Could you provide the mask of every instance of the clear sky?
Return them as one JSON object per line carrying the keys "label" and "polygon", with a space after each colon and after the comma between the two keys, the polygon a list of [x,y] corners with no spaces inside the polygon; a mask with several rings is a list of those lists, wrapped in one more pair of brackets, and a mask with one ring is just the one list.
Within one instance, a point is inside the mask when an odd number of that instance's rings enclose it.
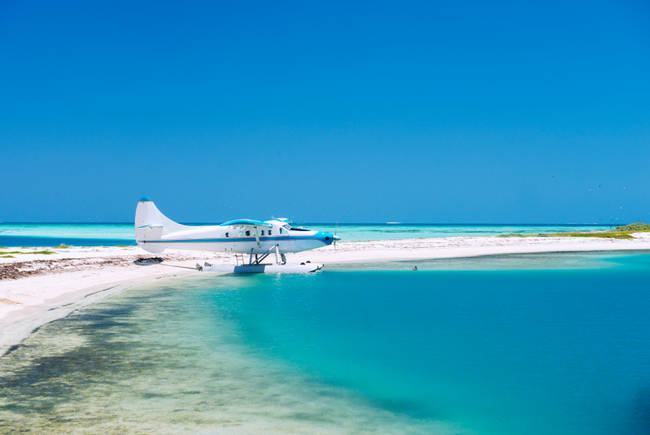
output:
{"label": "clear sky", "polygon": [[302,222],[367,222],[572,223],[650,221],[650,4],[646,1],[540,1],[246,2],[76,2],[0,1],[0,221],[131,221],[138,198],[148,194],[168,216],[184,222],[209,222],[241,217],[287,216]]}

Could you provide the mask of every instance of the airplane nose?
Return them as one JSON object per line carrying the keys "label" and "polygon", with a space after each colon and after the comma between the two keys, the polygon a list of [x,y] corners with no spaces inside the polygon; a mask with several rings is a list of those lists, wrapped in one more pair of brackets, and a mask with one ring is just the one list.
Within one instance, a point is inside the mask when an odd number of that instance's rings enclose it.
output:
{"label": "airplane nose", "polygon": [[328,232],[325,232],[321,233],[321,239],[328,245],[337,240],[338,240],[338,237]]}

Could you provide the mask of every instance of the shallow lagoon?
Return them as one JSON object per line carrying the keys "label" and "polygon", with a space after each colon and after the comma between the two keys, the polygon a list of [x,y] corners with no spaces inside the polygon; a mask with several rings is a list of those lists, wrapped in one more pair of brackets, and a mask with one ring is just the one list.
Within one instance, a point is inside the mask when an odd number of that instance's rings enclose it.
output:
{"label": "shallow lagoon", "polygon": [[581,434],[648,433],[650,419],[650,254],[546,254],[421,262],[419,270],[331,270],[312,276],[285,276],[211,277],[162,283],[120,294],[41,328],[12,353],[0,359],[0,427],[66,430],[83,428],[114,431],[264,431],[525,434]]}

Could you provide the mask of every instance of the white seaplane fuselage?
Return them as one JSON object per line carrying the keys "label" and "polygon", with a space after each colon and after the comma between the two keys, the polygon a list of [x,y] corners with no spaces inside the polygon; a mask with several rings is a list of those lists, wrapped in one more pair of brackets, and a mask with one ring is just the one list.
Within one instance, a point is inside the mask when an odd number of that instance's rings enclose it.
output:
{"label": "white seaplane fuselage", "polygon": [[229,221],[219,225],[181,225],[171,220],[162,214],[151,200],[143,197],[136,208],[135,225],[136,240],[139,246],[152,253],[159,253],[167,249],[200,250],[218,252],[227,252],[256,255],[273,253],[280,254],[298,252],[318,248],[332,244],[338,237],[330,233],[293,227],[285,220],[273,219],[264,221],[248,219],[240,219]]}

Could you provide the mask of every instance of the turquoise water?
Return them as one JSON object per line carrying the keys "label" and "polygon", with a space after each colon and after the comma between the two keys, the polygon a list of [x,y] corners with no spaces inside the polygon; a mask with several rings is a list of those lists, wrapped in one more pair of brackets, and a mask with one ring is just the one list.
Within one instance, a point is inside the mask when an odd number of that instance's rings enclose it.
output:
{"label": "turquoise water", "polygon": [[[487,236],[511,233],[528,234],[568,231],[582,231],[605,230],[613,227],[605,225],[445,225],[401,224],[397,225],[379,224],[306,224],[309,228],[336,233],[347,241],[446,237],[457,236]],[[54,246],[64,243],[70,245],[109,245],[134,244],[133,224],[6,224],[0,224],[0,246]]]}
{"label": "turquoise water", "polygon": [[385,270],[330,270],[311,276],[218,276],[174,281],[130,290],[41,328],[13,352],[0,359],[0,427],[18,429],[120,431],[319,432],[526,434],[645,434],[650,430],[650,254],[599,254],[507,255],[493,258],[420,262],[420,271],[397,270],[412,265],[394,263]]}

